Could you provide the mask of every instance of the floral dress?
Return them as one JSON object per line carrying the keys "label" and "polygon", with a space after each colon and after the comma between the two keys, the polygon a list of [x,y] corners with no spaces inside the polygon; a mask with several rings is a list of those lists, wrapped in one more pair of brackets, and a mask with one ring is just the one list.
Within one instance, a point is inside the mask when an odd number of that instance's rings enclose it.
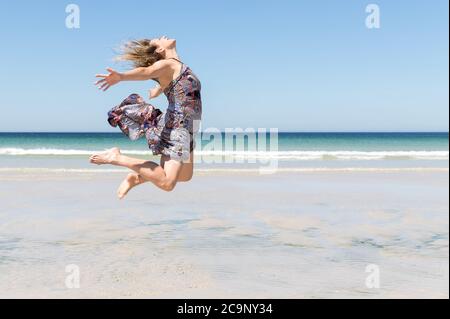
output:
{"label": "floral dress", "polygon": [[108,121],[110,125],[114,127],[119,126],[123,133],[128,136],[131,140],[136,140],[145,135],[149,147],[152,151],[154,155],[165,155],[177,161],[188,161],[191,152],[195,149],[194,135],[198,132],[202,114],[201,89],[201,83],[189,67],[182,63],[182,69],[179,76],[168,85],[164,91],[169,103],[167,111],[163,112],[156,108],[152,105],[147,103],[137,94],[132,94],[119,105],[108,112]]}

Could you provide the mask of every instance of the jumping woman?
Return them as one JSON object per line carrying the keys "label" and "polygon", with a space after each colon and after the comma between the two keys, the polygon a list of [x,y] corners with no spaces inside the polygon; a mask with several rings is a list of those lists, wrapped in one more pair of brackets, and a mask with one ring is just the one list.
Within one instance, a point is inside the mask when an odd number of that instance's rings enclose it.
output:
{"label": "jumping woman", "polygon": [[132,62],[135,69],[122,73],[117,72],[111,68],[107,68],[108,74],[98,74],[96,84],[103,92],[122,81],[142,81],[153,80],[157,82],[157,86],[150,91],[150,98],[157,97],[161,92],[165,94],[168,100],[168,107],[166,112],[162,112],[144,101],[138,94],[131,94],[124,102],[110,111],[108,121],[113,126],[119,126],[123,132],[133,140],[145,135],[149,146],[154,155],[161,155],[160,164],[149,161],[129,157],[122,154],[119,148],[113,148],[103,153],[97,154],[90,157],[90,162],[99,165],[106,164],[125,167],[133,171],[124,179],[116,193],[121,200],[133,187],[147,182],[151,182],[164,191],[172,191],[178,182],[186,182],[192,180],[194,164],[194,136],[198,129],[202,111],[201,94],[201,83],[188,66],[181,62],[176,49],[176,41],[164,36],[158,39],[131,41],[125,45],[122,54],[119,59]]}

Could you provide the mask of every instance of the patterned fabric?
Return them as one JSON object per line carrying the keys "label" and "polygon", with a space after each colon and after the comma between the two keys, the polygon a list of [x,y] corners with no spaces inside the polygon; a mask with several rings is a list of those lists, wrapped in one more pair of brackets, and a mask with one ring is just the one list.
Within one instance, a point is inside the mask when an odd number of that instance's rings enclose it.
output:
{"label": "patterned fabric", "polygon": [[115,107],[108,112],[108,121],[111,126],[115,127],[119,126],[122,132],[132,140],[137,140],[145,134],[144,124],[145,122],[157,124],[157,120],[162,113],[162,112],[151,105],[144,102],[144,100],[137,94],[132,94],[121,103],[120,105]]}
{"label": "patterned fabric", "polygon": [[183,64],[181,74],[173,81],[169,85],[164,91],[169,103],[168,109],[164,113],[150,104],[146,103],[138,94],[132,94],[119,105],[108,112],[108,121],[111,126],[115,127],[119,126],[122,132],[132,140],[136,140],[145,135],[149,147],[152,151],[154,155],[164,155],[168,156],[172,159],[180,161],[185,161],[189,159],[190,153],[195,149],[194,134],[198,132],[202,112],[201,93],[201,85],[198,79],[187,66]]}
{"label": "patterned fabric", "polygon": [[183,64],[181,73],[179,77],[170,83],[164,92],[169,102],[168,111],[170,115],[170,120],[169,125],[175,127],[184,127],[191,133],[195,133],[198,129],[198,122],[195,128],[193,121],[200,121],[202,113],[201,90],[201,84],[199,80],[187,66]]}

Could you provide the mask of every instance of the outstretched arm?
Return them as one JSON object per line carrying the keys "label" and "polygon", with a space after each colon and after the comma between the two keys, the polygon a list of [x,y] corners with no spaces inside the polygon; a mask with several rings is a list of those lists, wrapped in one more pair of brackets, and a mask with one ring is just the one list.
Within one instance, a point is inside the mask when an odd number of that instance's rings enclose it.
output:
{"label": "outstretched arm", "polygon": [[149,67],[145,67],[137,68],[133,70],[122,73],[120,73],[110,68],[106,69],[110,74],[97,74],[96,77],[101,79],[94,84],[100,89],[104,91],[108,90],[112,86],[122,81],[142,81],[149,80],[155,78],[159,78],[163,74],[170,68],[170,64],[166,60],[161,60]]}

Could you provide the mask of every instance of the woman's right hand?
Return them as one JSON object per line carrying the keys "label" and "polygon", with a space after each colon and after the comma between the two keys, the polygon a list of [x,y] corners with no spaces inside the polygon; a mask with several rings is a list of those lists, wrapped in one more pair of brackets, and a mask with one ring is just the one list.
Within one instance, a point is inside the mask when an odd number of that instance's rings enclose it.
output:
{"label": "woman's right hand", "polygon": [[97,78],[101,78],[101,80],[98,80],[95,84],[99,89],[105,91],[109,89],[112,86],[118,83],[122,80],[122,74],[116,71],[111,68],[107,68],[108,73],[110,74],[97,74],[96,76]]}

